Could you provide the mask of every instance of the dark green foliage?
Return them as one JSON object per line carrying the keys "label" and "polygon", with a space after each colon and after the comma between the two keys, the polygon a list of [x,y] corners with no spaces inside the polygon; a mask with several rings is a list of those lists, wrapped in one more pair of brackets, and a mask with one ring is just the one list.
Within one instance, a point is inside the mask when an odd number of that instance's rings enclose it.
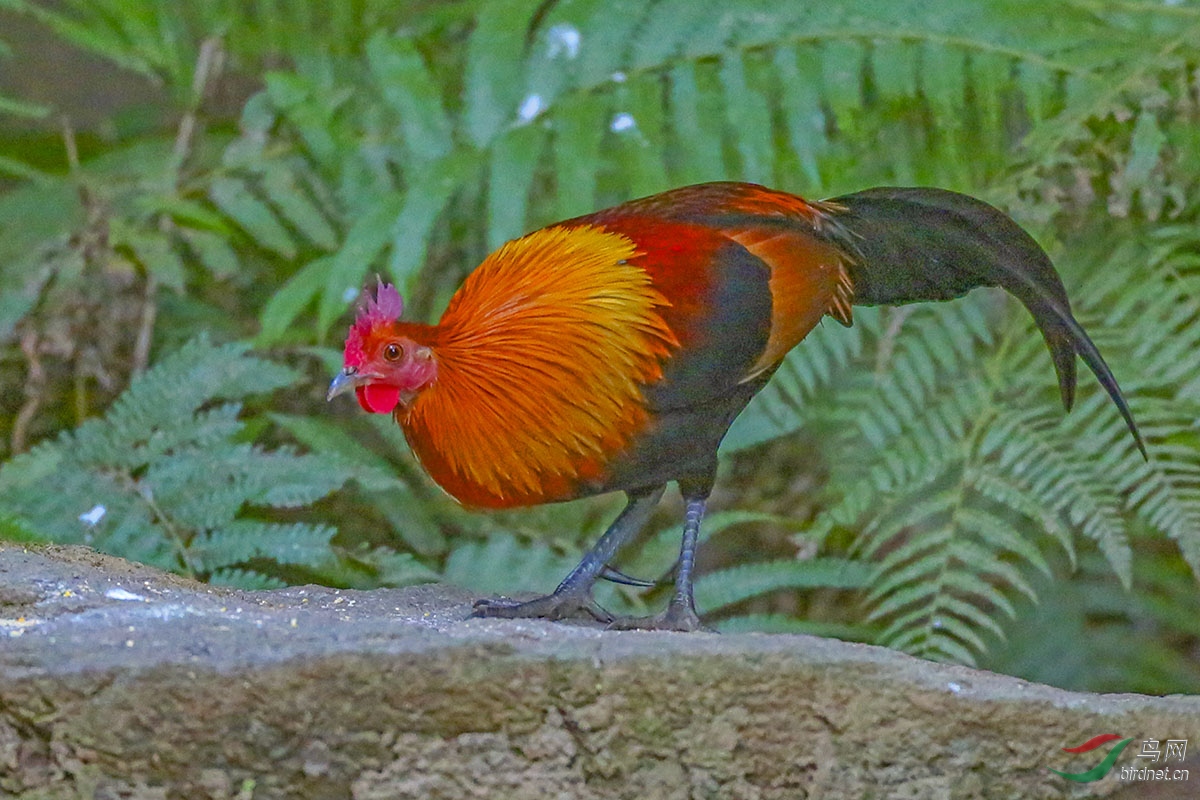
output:
{"label": "dark green foliage", "polygon": [[[854,328],[824,324],[798,348],[730,432],[723,450],[722,511],[710,517],[698,600],[724,630],[808,630],[887,644],[930,657],[981,663],[1075,686],[1195,691],[1194,577],[1200,566],[1200,127],[1195,123],[1200,6],[1083,0],[1055,5],[1012,0],[950,5],[876,0],[850,2],[513,0],[458,3],[203,3],[0,0],[67,41],[157,82],[173,128],[129,132],[95,147],[68,171],[52,112],[12,92],[0,99],[0,117],[42,121],[43,138],[1,139],[0,304],[0,537],[25,541],[81,541],[218,582],[262,586],[307,579],[365,586],[443,576],[481,591],[548,590],[614,512],[612,498],[500,515],[465,514],[426,481],[392,422],[321,401],[354,296],[378,272],[400,282],[412,317],[434,317],[462,275],[501,241],[548,222],[675,185],[711,179],[755,180],[818,198],[880,184],[938,185],[982,196],[1014,214],[1052,254],[1076,313],[1119,378],[1152,456],[1144,463],[1103,391],[1083,373],[1075,409],[1064,419],[1051,361],[1026,311],[999,293],[983,291],[941,306],[857,310]],[[620,565],[633,575],[659,579],[672,568],[679,525],[665,523]],[[222,54],[232,85],[257,87],[238,100],[236,120],[210,111]],[[600,600],[619,612],[645,610],[641,592],[609,586]],[[239,346],[192,341],[199,335],[271,349],[270,361]],[[107,514],[91,529],[78,518],[99,503]],[[1112,656],[1134,628],[1137,657]]]}
{"label": "dark green foliage", "polygon": [[[298,376],[290,369],[247,355],[245,344],[214,346],[201,339],[183,347],[134,380],[103,418],[95,418],[0,466],[0,507],[6,509],[5,527],[14,538],[86,544],[129,558],[219,582],[257,583],[274,575],[293,576],[315,574],[338,582],[340,554],[330,545],[336,530],[326,523],[266,521],[272,510],[300,509],[331,494],[356,473],[349,466],[327,457],[297,454],[287,447],[269,451],[243,439],[245,425],[239,418],[243,398],[294,384]],[[423,570],[413,564],[409,578],[423,576]]]}

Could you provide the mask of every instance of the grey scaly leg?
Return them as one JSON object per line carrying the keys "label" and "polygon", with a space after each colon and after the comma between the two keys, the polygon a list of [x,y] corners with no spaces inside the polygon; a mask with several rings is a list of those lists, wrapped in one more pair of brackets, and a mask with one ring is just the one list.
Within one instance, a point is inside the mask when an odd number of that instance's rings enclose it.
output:
{"label": "grey scaly leg", "polygon": [[616,629],[635,629],[693,631],[704,629],[694,605],[692,576],[700,528],[706,508],[707,496],[706,492],[701,496],[686,497],[686,510],[680,555],[675,580],[675,591],[666,609],[659,614],[648,617],[633,617],[614,620],[610,626]]}
{"label": "grey scaly leg", "polygon": [[630,492],[627,505],[596,543],[551,594],[522,602],[503,599],[481,599],[474,604],[474,616],[484,617],[561,619],[584,612],[601,622],[612,622],[613,616],[597,604],[592,597],[592,587],[599,578],[612,571],[607,565],[616,555],[620,548],[634,538],[644,526],[661,498],[665,487],[661,486],[642,492]]}

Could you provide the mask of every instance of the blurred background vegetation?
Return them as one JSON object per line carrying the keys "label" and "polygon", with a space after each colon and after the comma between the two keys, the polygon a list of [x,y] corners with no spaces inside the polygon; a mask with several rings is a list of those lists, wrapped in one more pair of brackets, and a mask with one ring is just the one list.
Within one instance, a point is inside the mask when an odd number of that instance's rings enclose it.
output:
{"label": "blurred background vegetation", "polygon": [[[1200,691],[1200,3],[1096,0],[975,2],[696,0],[348,0],[221,0],[190,4],[151,0],[0,1],[0,539],[81,543],[223,585],[265,587],[312,581],[359,588],[447,579],[480,593],[551,589],[622,502],[612,497],[504,514],[467,514],[425,479],[393,424],[323,398],[356,296],[377,272],[401,284],[411,316],[434,319],[460,279],[496,244],[551,221],[692,181],[739,178],[818,197],[880,184],[934,184],[979,195],[1016,215],[1055,256],[1080,317],[1112,364],[1150,445],[1150,464],[1138,457],[1115,411],[1087,374],[1074,412],[1063,416],[1049,359],[1024,310],[999,293],[981,291],[955,303],[858,313],[854,329],[822,325],[730,431],[697,585],[699,606],[721,630],[805,631],[869,641],[1078,689]],[[664,508],[660,525],[621,565],[635,575],[661,577],[675,558],[677,509]],[[662,596],[606,585],[603,604],[634,612]]]}

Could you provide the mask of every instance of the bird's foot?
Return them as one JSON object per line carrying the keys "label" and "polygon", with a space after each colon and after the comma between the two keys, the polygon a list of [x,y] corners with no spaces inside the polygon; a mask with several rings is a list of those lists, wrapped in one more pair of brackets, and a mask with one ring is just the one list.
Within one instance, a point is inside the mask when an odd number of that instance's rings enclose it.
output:
{"label": "bird's foot", "polygon": [[716,632],[702,623],[694,608],[690,604],[682,602],[673,602],[663,611],[658,614],[644,617],[624,617],[612,620],[608,627],[612,630],[657,630],[687,632],[703,631],[708,632]]}
{"label": "bird's foot", "polygon": [[614,583],[641,588],[651,588],[657,585],[655,581],[640,579],[630,576],[610,566],[605,565],[598,576],[600,578]]}
{"label": "bird's foot", "polygon": [[594,601],[590,595],[571,592],[556,592],[527,601],[515,601],[502,598],[477,600],[474,604],[474,610],[472,616],[513,619],[538,619],[559,620],[586,615],[601,623],[611,623],[614,617]]}

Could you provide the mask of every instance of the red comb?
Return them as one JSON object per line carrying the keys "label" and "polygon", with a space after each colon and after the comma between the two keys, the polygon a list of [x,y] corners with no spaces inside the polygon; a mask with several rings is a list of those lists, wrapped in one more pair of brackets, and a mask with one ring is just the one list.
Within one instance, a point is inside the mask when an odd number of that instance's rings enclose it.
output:
{"label": "red comb", "polygon": [[385,284],[378,275],[376,293],[373,298],[368,291],[364,290],[362,302],[358,311],[358,319],[363,320],[364,316],[374,319],[383,319],[393,323],[401,316],[403,309],[403,301],[398,291],[392,283]]}
{"label": "red comb", "polygon": [[398,291],[393,284],[385,283],[377,275],[377,287],[373,297],[369,290],[364,290],[354,323],[350,329],[345,345],[344,364],[349,367],[359,367],[365,359],[364,342],[366,337],[376,325],[392,323],[399,319],[403,310],[403,301]]}

